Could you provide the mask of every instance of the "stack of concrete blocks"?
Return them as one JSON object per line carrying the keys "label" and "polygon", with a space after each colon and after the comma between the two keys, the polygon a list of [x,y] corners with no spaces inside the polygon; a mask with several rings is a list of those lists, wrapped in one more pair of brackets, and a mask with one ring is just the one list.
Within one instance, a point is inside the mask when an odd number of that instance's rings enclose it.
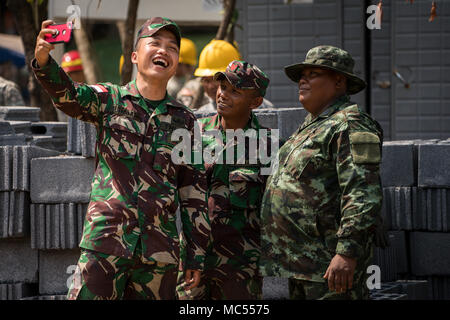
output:
{"label": "stack of concrete blocks", "polygon": [[[12,115],[10,109],[7,113],[4,108],[0,106],[0,115],[5,121],[0,121],[0,172],[0,210],[0,254],[2,258],[0,262],[0,300],[7,300],[18,299],[36,294],[38,286],[38,253],[31,249],[30,242],[30,169],[32,159],[45,156],[58,156],[60,152],[27,144],[26,132],[16,133],[17,128],[26,128],[29,124],[24,125]],[[30,120],[30,114],[18,112],[22,119]],[[31,117],[36,116],[34,108],[31,112]],[[23,111],[27,111],[27,107],[22,107]],[[12,118],[16,120],[9,121]]]}
{"label": "stack of concrete blocks", "polygon": [[382,165],[381,169],[383,190],[383,204],[382,213],[385,224],[388,229],[391,246],[385,249],[376,248],[374,256],[374,264],[380,265],[383,283],[401,279],[423,279],[428,280],[428,294],[431,299],[450,299],[450,161],[450,147],[449,140],[410,140],[408,141],[393,141],[384,143]]}
{"label": "stack of concrete blocks", "polygon": [[40,108],[19,106],[17,107],[2,107],[0,109],[0,120],[9,124],[10,128],[5,132],[5,123],[0,124],[4,128],[0,130],[0,145],[25,145],[36,146],[61,152],[66,150],[67,130],[67,123],[63,122],[43,122],[39,121]]}
{"label": "stack of concrete blocks", "polygon": [[50,295],[62,295],[67,293],[70,278],[74,272],[80,252],[78,246],[81,239],[82,230],[91,190],[91,184],[94,172],[95,160],[91,158],[87,158],[80,156],[66,155],[58,157],[44,157],[33,160],[31,164],[31,207],[30,211],[31,221],[31,248],[39,251],[39,295],[43,296]]}

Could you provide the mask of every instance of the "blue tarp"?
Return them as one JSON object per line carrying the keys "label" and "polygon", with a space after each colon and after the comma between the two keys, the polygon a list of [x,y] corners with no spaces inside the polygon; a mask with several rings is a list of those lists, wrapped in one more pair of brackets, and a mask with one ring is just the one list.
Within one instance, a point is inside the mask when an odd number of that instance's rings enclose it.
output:
{"label": "blue tarp", "polygon": [[19,68],[23,67],[25,64],[25,58],[24,54],[18,52],[1,46],[1,43],[0,45],[0,63],[7,62],[5,61],[10,61],[16,66]]}

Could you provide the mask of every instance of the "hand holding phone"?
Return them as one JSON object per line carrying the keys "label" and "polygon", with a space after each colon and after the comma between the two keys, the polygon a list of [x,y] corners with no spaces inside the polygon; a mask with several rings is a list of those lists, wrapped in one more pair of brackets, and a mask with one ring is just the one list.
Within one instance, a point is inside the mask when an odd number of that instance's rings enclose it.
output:
{"label": "hand holding phone", "polygon": [[46,36],[52,38],[55,33],[57,37],[57,30],[49,28],[54,22],[51,20],[47,20],[42,22],[41,29],[37,37],[36,42],[35,53],[35,57],[39,66],[42,67],[46,65],[48,61],[50,51],[54,49],[54,45],[46,40]]}
{"label": "hand holding phone", "polygon": [[47,42],[55,44],[56,43],[61,43],[66,42],[66,43],[70,41],[71,35],[72,26],[70,22],[69,23],[59,24],[53,24],[48,26],[47,28],[53,30],[57,30],[52,34],[45,34],[44,38]]}

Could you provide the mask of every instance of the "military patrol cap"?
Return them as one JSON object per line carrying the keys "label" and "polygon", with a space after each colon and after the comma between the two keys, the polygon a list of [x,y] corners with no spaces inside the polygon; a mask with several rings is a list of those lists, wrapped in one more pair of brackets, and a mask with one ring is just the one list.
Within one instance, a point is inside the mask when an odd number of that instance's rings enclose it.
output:
{"label": "military patrol cap", "polygon": [[135,46],[138,44],[139,39],[152,36],[162,28],[166,28],[174,34],[177,40],[178,47],[180,47],[181,33],[177,24],[171,20],[167,18],[159,17],[154,17],[147,20],[141,27],[138,32],[136,41]]}
{"label": "military patrol cap", "polygon": [[226,72],[217,72],[214,76],[214,80],[221,80],[225,78],[235,87],[239,89],[257,89],[263,98],[265,94],[270,81],[266,74],[255,65],[253,65],[245,61],[235,60],[230,62],[225,71]]}
{"label": "military patrol cap", "polygon": [[354,64],[354,60],[348,52],[342,49],[333,46],[325,45],[321,45],[313,48],[309,50],[304,61],[303,62],[287,66],[284,68],[287,76],[293,81],[298,83],[299,82],[302,70],[307,67],[318,67],[333,70],[346,76],[348,80],[347,85],[347,94],[355,94],[362,90],[366,87],[366,82],[354,74],[353,70]]}

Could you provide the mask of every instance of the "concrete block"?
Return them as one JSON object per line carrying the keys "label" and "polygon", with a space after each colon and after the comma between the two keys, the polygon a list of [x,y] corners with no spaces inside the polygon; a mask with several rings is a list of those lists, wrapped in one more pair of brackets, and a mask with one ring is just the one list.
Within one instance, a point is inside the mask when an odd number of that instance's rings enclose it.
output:
{"label": "concrete block", "polygon": [[374,250],[374,264],[379,266],[381,271],[381,281],[386,282],[396,280],[399,274],[406,273],[408,272],[408,262],[406,254],[407,249],[406,245],[405,232],[403,231],[389,231],[388,235],[390,243],[390,246],[384,249],[376,247]]}
{"label": "concrete block", "polygon": [[439,187],[450,188],[450,144],[431,144],[429,145],[418,145],[418,186],[427,187]]}
{"label": "concrete block", "polygon": [[401,292],[407,294],[408,298],[408,300],[428,300],[431,298],[429,292],[429,282],[426,280],[398,280],[394,283],[401,285]]}
{"label": "concrete block", "polygon": [[67,122],[35,122],[31,123],[31,133],[34,135],[42,135],[56,137],[61,137],[66,138],[67,136]]}
{"label": "concrete block", "polygon": [[393,229],[392,224],[392,209],[394,206],[393,200],[391,196],[392,195],[391,188],[387,187],[389,188],[383,188],[383,199],[381,212],[383,219],[383,221],[387,229],[388,230],[389,230]]}
{"label": "concrete block", "polygon": [[413,187],[412,190],[412,207],[413,229],[416,230],[427,230],[427,197],[426,190],[421,188]]}
{"label": "concrete block", "polygon": [[412,230],[412,196],[410,187],[396,187],[394,190],[394,212],[395,220],[394,229],[403,230]]}
{"label": "concrete block", "polygon": [[427,228],[428,231],[442,231],[443,227],[442,222],[442,202],[440,189],[427,189]]}
{"label": "concrete block", "polygon": [[42,250],[39,251],[39,294],[43,295],[66,294],[68,290],[67,282],[70,286],[69,276],[70,278],[75,270],[67,267],[77,264],[80,254],[80,250],[75,249],[73,250],[52,251]]}
{"label": "concrete block", "polygon": [[382,152],[382,161],[380,170],[382,183],[382,187],[399,186],[414,186],[415,182],[414,148],[413,142],[392,141],[383,143]]}
{"label": "concrete block", "polygon": [[30,201],[28,192],[20,191],[10,191],[9,208],[8,235],[8,237],[13,238],[24,237],[30,235]]}
{"label": "concrete block", "polygon": [[60,204],[60,209],[61,213],[60,220],[60,228],[61,232],[60,237],[60,245],[61,249],[70,249],[78,247],[78,237],[77,214],[77,205],[73,203],[67,204]]}
{"label": "concrete block", "polygon": [[91,184],[94,172],[95,160],[77,156],[63,156],[61,157],[52,157],[33,159],[31,162],[31,202],[36,203],[85,203],[90,201]]}
{"label": "concrete block", "polygon": [[0,119],[0,136],[3,135],[8,135],[15,134],[15,132],[13,128],[10,123],[6,121],[1,121]]}
{"label": "concrete block", "polygon": [[0,120],[4,120],[6,121],[10,120],[17,121],[33,121],[31,122],[39,121],[39,116],[40,108],[33,107],[11,106],[2,106],[0,109]]}
{"label": "concrete block", "polygon": [[285,300],[289,299],[289,291],[288,278],[268,277],[263,277],[263,300]]}
{"label": "concrete block", "polygon": [[82,236],[83,232],[84,223],[88,207],[88,204],[77,204],[77,233],[78,237],[77,239],[77,243],[80,243],[81,241]]}
{"label": "concrete block", "polygon": [[446,276],[442,277],[443,276],[433,276],[427,278],[428,282],[431,284],[430,289],[430,294],[433,300],[450,300],[450,277]]}
{"label": "concrete block", "polygon": [[30,242],[30,238],[26,238],[24,239],[4,239],[0,240],[0,256],[2,257],[0,260],[0,281],[5,282],[25,282],[30,283],[38,281],[38,251],[31,249]]}
{"label": "concrete block", "polygon": [[13,151],[13,146],[2,146],[0,149],[0,191],[8,191],[12,189],[12,183]]}
{"label": "concrete block", "polygon": [[60,249],[60,225],[59,221],[60,215],[60,207],[57,203],[53,205],[49,204],[46,205],[45,218],[45,239],[46,249]]}
{"label": "concrete block", "polygon": [[37,283],[5,283],[0,285],[0,300],[17,300],[21,299],[25,297],[29,297],[37,294],[38,290],[37,289]]}
{"label": "concrete block", "polygon": [[1,135],[0,138],[0,146],[4,146],[21,145],[26,145],[26,137],[22,134],[11,134],[9,135]]}
{"label": "concrete block", "polygon": [[371,295],[370,296],[370,300],[408,300],[408,298],[407,294],[388,293],[375,293]]}
{"label": "concrete block", "polygon": [[96,128],[93,124],[84,122],[81,122],[80,126],[81,142],[81,153],[83,157],[91,158],[95,157],[96,134],[97,134]]}
{"label": "concrete block", "polygon": [[3,191],[1,192],[0,193],[0,238],[7,238],[8,234],[9,218],[9,191]]}
{"label": "concrete block", "polygon": [[67,151],[71,153],[77,154],[81,154],[81,143],[78,139],[78,121],[80,121],[70,117],[68,118],[67,133]]}
{"label": "concrete block", "polygon": [[35,158],[55,156],[62,154],[58,151],[45,149],[39,147],[33,146],[15,146],[13,150],[13,165],[12,186],[12,190],[23,191],[30,191],[30,164],[31,160]]}
{"label": "concrete block", "polygon": [[410,232],[410,248],[411,270],[412,274],[417,276],[428,275],[450,275],[450,233],[426,232]]}
{"label": "concrete block", "polygon": [[46,224],[45,225],[46,218],[46,204],[32,204],[30,205],[31,235],[31,249],[40,249],[45,248],[46,243],[45,242],[45,236],[46,228],[45,230]]}
{"label": "concrete block", "polygon": [[15,133],[18,134],[31,135],[31,123],[33,122],[27,121],[8,121],[12,127]]}

